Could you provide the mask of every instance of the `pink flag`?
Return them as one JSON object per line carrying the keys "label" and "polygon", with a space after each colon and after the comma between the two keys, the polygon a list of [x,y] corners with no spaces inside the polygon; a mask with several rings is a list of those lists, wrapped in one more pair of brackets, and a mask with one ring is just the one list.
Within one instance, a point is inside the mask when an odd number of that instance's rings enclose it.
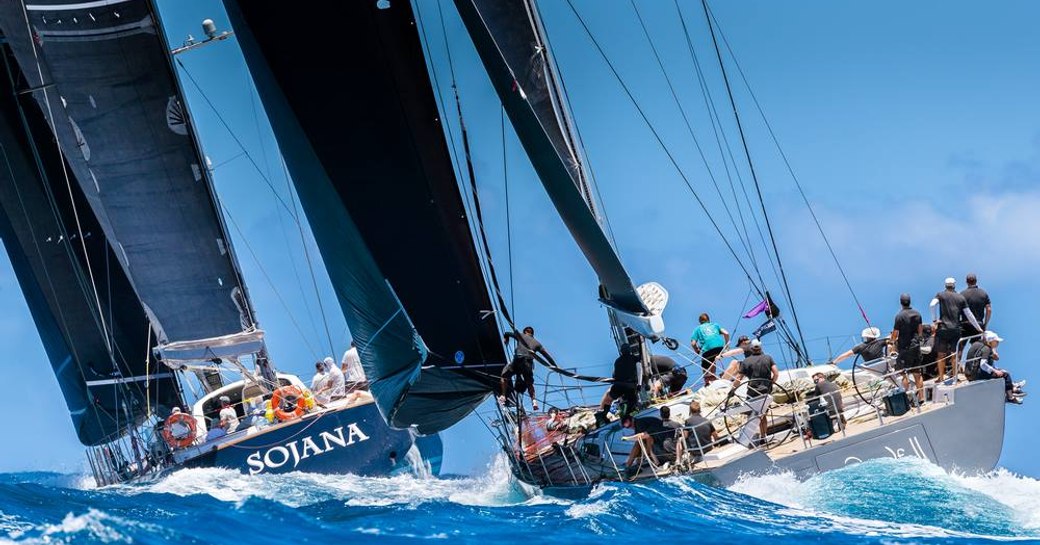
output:
{"label": "pink flag", "polygon": [[756,305],[746,313],[742,316],[745,318],[751,318],[765,311],[769,308],[768,300],[763,300]]}

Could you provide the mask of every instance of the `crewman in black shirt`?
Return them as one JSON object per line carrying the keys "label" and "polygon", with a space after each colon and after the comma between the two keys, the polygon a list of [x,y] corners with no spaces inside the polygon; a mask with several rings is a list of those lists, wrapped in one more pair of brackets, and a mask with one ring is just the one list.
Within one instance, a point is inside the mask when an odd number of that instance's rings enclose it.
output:
{"label": "crewman in black shirt", "polygon": [[[969,273],[966,277],[967,288],[959,293],[964,297],[968,306],[972,313],[980,323],[983,330],[987,329],[992,317],[992,311],[990,298],[987,292],[983,289],[977,286],[977,276],[973,273]],[[962,318],[962,338],[978,335],[978,331],[966,320]]]}
{"label": "crewman in black shirt", "polygon": [[934,349],[938,358],[936,358],[938,373],[937,381],[945,380],[946,364],[948,360],[951,364],[951,370],[955,377],[959,369],[957,347],[962,334],[961,320],[966,318],[978,334],[984,331],[977,321],[976,317],[968,306],[965,298],[955,291],[955,279],[949,276],[945,281],[945,290],[936,294],[930,304],[931,314],[936,326]]}
{"label": "crewman in black shirt", "polygon": [[920,344],[923,334],[923,325],[922,318],[919,312],[911,307],[911,298],[909,294],[905,293],[900,296],[901,309],[895,317],[892,334],[892,339],[895,344],[898,356],[896,360],[895,369],[902,372],[904,390],[909,391],[909,383],[908,372],[914,376],[917,395],[919,403],[924,403],[924,386],[922,373]]}
{"label": "crewman in black shirt", "polygon": [[740,438],[741,443],[749,447],[755,447],[757,442],[754,436],[756,427],[758,431],[758,441],[764,441],[767,435],[767,423],[765,414],[772,400],[772,388],[779,375],[778,367],[771,356],[763,353],[761,342],[757,339],[751,341],[750,348],[751,354],[742,361],[732,386],[733,390],[737,389],[744,378],[748,379],[746,403],[753,411],[744,428]]}

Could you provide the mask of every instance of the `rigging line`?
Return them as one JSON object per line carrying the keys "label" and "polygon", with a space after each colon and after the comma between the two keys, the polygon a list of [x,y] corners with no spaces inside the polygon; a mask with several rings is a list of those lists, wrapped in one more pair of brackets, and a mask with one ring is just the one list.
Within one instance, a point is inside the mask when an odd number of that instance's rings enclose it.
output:
{"label": "rigging line", "polygon": [[290,309],[264,267],[239,225],[235,220],[228,207],[222,203],[221,208],[235,230],[239,237],[243,242],[250,255],[256,263],[258,269],[264,278],[271,287],[273,292],[280,303],[285,310],[290,321],[300,334],[301,338],[314,358],[319,359],[319,353],[309,341]]}
{"label": "rigging line", "polygon": [[515,316],[515,299],[514,276],[511,223],[509,180],[508,171],[505,114],[504,105],[500,105],[500,123],[504,190],[505,199],[507,251],[507,255],[509,278],[509,295],[510,313]]}
{"label": "rigging line", "polygon": [[[314,331],[315,337],[320,338],[312,310],[303,288],[304,284],[297,266],[297,261],[293,255],[288,234],[285,228],[283,214],[276,214],[287,253],[290,257],[290,261],[296,282],[295,286],[299,289],[300,297],[310,324]],[[289,199],[292,203],[294,215],[297,219],[300,215],[296,205],[298,197],[294,196],[294,188],[284,157],[278,153],[282,176],[286,185]],[[254,120],[257,126],[258,138],[261,132],[259,117],[256,109],[256,105],[259,93],[254,80],[246,74],[247,85],[251,88],[250,96],[254,106],[253,110]],[[312,282],[316,282],[310,257],[307,253],[306,241],[302,241],[305,258],[311,270]],[[321,305],[320,295],[317,294],[320,314],[325,320],[325,312]],[[244,150],[232,158],[246,154]],[[301,222],[296,221],[297,226],[302,230]],[[270,165],[265,157],[265,166]],[[345,338],[345,333],[339,338]],[[326,335],[331,338],[327,331]],[[264,149],[261,138],[262,149]]]}
{"label": "rigging line", "polygon": [[56,145],[61,162],[63,175],[72,205],[73,214],[83,252],[89,279],[97,307],[97,314],[103,329],[106,347],[110,356],[114,359],[108,326],[105,320],[102,307],[85,241],[77,207],[74,204],[72,187],[67,165],[64,159],[65,155],[60,142],[47,87],[43,86],[44,80],[41,61],[38,52],[35,40],[33,36],[34,32],[29,22],[24,0],[21,4],[24,19],[40,82],[45,104],[47,105],[48,116]]}
{"label": "rigging line", "polygon": [[[751,238],[744,214],[743,205],[737,195],[732,176],[736,175],[752,218],[754,222],[760,238],[764,245],[764,237],[756,216],[753,212],[743,179],[733,157],[732,151],[727,138],[715,105],[715,101],[700,64],[699,58],[693,45],[685,17],[678,4],[678,0],[673,0],[676,9],[701,92],[704,100],[705,109],[708,114],[726,175],[746,239],[750,242]],[[751,244],[750,259],[762,286],[766,286]],[[775,266],[769,258],[769,262],[775,273]],[[731,173],[730,165],[732,161],[733,169]],[[725,152],[723,148],[725,143]]]}
{"label": "rigging line", "polygon": [[[152,330],[149,323],[146,334],[147,336],[147,340],[145,362],[145,376],[149,377],[150,373],[151,355],[151,338]],[[146,378],[145,384],[146,404],[145,408],[146,412],[146,418],[151,417],[151,385],[152,379]]]}
{"label": "rigging line", "polygon": [[[295,257],[292,253],[288,234],[282,221],[282,215],[278,213],[279,223],[282,233],[282,237],[292,265],[292,269],[296,282],[295,286],[299,289],[299,294],[309,321],[316,337],[321,337],[314,319],[314,315],[304,290],[304,283],[300,275]],[[298,197],[294,193],[294,188],[283,156],[281,162],[283,174],[289,195],[295,209]],[[303,240],[302,227],[300,227],[301,235],[301,244],[304,250],[304,256],[310,270],[312,282],[316,282],[311,258],[307,250],[307,241]],[[325,312],[321,303],[320,294],[316,293],[318,300],[320,314],[325,321]],[[346,338],[346,332],[339,338]]]}
{"label": "rigging line", "polygon": [[[657,131],[613,65],[585,22],[576,9],[571,0],[566,0],[573,13],[578,20],[590,40],[635,108],[680,177],[684,182],[719,235],[721,239],[748,279],[754,284],[754,279],[740,258],[703,201],[698,194]],[[764,298],[764,293],[756,287],[756,291]]]}
{"label": "rigging line", "polygon": [[[329,323],[318,284],[317,278],[305,235],[302,223],[298,221],[296,223],[300,237],[305,259],[309,272],[323,324],[331,352],[330,356],[335,357],[337,353],[331,332],[329,327]],[[290,196],[293,206],[294,217],[299,217],[296,207],[296,200],[293,196],[289,173],[283,155],[282,160],[282,165],[284,176],[289,187]]]}
{"label": "rigging line", "polygon": [[[813,208],[804,191],[799,179],[795,173],[793,168],[762,108],[724,33],[720,26],[719,34],[753,102],[774,144],[788,171],[822,238],[852,297],[868,326],[872,325],[859,299],[852,287],[847,275],[836,254]],[[714,14],[709,12],[714,20]]]}
{"label": "rigging line", "polygon": [[[740,322],[744,314],[748,311],[744,310],[740,310],[731,334],[732,339],[736,334],[740,325]],[[747,309],[752,296],[754,292],[754,288],[749,286],[749,290],[744,303],[740,308],[743,309]],[[734,340],[734,346],[736,345]]]}
{"label": "rigging line", "polygon": [[741,243],[751,256],[750,241],[744,239],[726,200],[722,193],[717,180],[698,139],[693,131],[692,126],[684,108],[683,108],[671,79],[666,70],[657,48],[652,39],[642,16],[634,0],[630,0],[631,5],[645,37],[650,47],[659,68],[665,80],[675,104],[680,113],[689,134],[699,155],[727,215]]}
{"label": "rigging line", "polygon": [[707,0],[702,0],[702,4],[705,14],[723,78],[736,123],[745,156],[761,207],[763,218],[766,225],[783,284],[795,323],[795,326],[804,351],[806,347],[796,310],[796,306],[794,302],[780,256],[774,233],[768,215],[757,174],[750,153],[731,88],[720,49],[715,34],[714,27],[708,6]]}
{"label": "rigging line", "polygon": [[[290,214],[293,214],[292,210],[282,197],[276,190],[273,184],[266,176],[255,160],[224,118],[197,81],[193,75],[184,64],[179,57],[175,57],[174,59],[179,67],[182,69],[205,102],[213,112],[223,127],[245,155],[253,167],[273,193],[275,197]],[[299,218],[294,215],[293,218],[299,224]]]}

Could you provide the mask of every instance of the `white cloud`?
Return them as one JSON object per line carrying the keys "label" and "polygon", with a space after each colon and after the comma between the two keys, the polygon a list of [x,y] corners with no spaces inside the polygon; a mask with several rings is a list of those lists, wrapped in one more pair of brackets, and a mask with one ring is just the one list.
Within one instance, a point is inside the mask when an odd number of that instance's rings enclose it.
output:
{"label": "white cloud", "polygon": [[[1032,274],[1040,265],[1040,190],[999,191],[986,189],[963,199],[945,199],[940,196],[929,200],[912,200],[865,213],[861,210],[847,214],[833,208],[816,206],[816,211],[840,260],[853,279],[876,279],[878,275],[892,273],[895,266],[912,266],[926,272],[944,275],[974,270],[985,271],[986,276],[1007,280],[1017,280]],[[807,214],[789,214],[792,219],[783,226],[786,236],[797,234],[802,244],[786,245],[792,257],[802,268],[822,274],[833,272],[826,249]]]}

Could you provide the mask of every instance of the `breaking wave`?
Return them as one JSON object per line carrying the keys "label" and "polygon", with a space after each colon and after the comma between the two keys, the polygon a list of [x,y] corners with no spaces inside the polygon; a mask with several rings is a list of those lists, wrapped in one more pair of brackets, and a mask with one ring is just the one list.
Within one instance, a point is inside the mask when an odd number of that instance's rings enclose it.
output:
{"label": "breaking wave", "polygon": [[729,489],[713,488],[687,478],[671,478],[648,484],[602,484],[581,500],[565,500],[543,495],[511,478],[505,458],[498,457],[477,477],[426,479],[407,476],[375,478],[297,474],[248,477],[229,470],[186,469],[149,484],[94,489],[80,476],[39,473],[0,474],[0,543],[216,543],[283,544],[288,540],[300,542],[394,542],[432,539],[466,543],[570,544],[608,538],[611,543],[643,543],[662,538],[670,543],[769,544],[803,541],[822,543],[975,543],[1040,541],[1040,482],[1001,470],[980,477],[951,474],[920,460],[875,460],[800,481],[787,474],[748,477]]}

